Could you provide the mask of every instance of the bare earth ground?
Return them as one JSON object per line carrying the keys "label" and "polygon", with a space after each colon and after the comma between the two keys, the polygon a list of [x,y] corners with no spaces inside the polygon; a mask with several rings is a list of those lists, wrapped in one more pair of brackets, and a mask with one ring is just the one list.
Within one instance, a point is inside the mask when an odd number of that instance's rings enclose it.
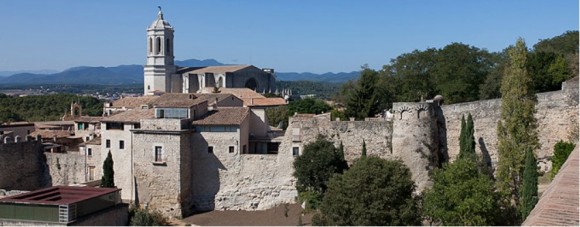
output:
{"label": "bare earth ground", "polygon": [[[257,211],[212,211],[193,215],[174,223],[178,225],[184,225],[188,224],[206,226],[295,226],[299,225],[302,210],[300,204],[288,204],[286,205],[281,205],[267,210]],[[301,219],[302,225],[311,225],[311,220],[312,214],[304,214]]]}

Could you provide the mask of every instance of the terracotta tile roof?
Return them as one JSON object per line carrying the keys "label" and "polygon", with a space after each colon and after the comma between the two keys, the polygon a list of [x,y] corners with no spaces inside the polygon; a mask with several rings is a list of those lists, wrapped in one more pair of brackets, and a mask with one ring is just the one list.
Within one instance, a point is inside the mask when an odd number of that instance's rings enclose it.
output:
{"label": "terracotta tile roof", "polygon": [[82,116],[74,120],[74,122],[88,122],[93,123],[100,122],[103,117],[87,116]]}
{"label": "terracotta tile roof", "polygon": [[[219,90],[221,94],[232,94],[241,99],[248,98],[265,98],[264,96],[248,88],[220,88]],[[213,88],[204,88],[203,93],[211,93],[213,90]]]}
{"label": "terracotta tile roof", "polygon": [[55,137],[58,138],[65,138],[71,136],[71,132],[67,130],[35,130],[35,131],[30,133],[30,134],[32,137],[36,137],[38,135],[45,139],[50,139]]}
{"label": "terracotta tile roof", "polygon": [[136,108],[141,106],[142,105],[146,105],[150,104],[156,100],[160,96],[144,96],[140,97],[126,97],[112,102],[112,107],[116,107],[121,108],[121,107],[132,108]]}
{"label": "terracotta tile roof", "polygon": [[101,145],[101,137],[99,136],[94,137],[92,140],[90,140],[85,142],[84,144],[87,145]]}
{"label": "terracotta tile roof", "polygon": [[203,118],[195,120],[191,123],[194,125],[240,125],[249,115],[249,108],[245,107],[222,107],[215,110],[209,111]]}
{"label": "terracotta tile roof", "polygon": [[250,65],[226,65],[222,66],[218,66],[196,67],[190,67],[180,68],[177,72],[177,74],[189,73],[194,74],[202,74],[209,73],[222,74],[228,72],[233,72],[252,66]]}
{"label": "terracotta tile roof", "polygon": [[252,98],[250,99],[244,99],[244,104],[247,106],[275,106],[286,105],[286,103],[284,99],[282,98]]}
{"label": "terracotta tile roof", "polygon": [[129,110],[115,114],[111,116],[103,118],[101,121],[104,122],[132,122],[136,123],[140,122],[141,119],[147,119],[154,118],[154,109],[131,109],[133,110]]}
{"label": "terracotta tile roof", "polygon": [[232,94],[224,93],[206,93],[202,94],[196,94],[197,98],[198,98],[199,102],[208,101],[208,104],[210,104],[216,100],[217,97],[218,102],[220,102],[226,99],[231,98],[233,97],[237,99],[237,97]]}
{"label": "terracotta tile roof", "polygon": [[158,97],[152,104],[153,105],[159,107],[177,107],[186,108],[191,107],[200,103],[207,100],[202,100],[198,98],[195,94],[175,93],[167,93]]}
{"label": "terracotta tile roof", "polygon": [[561,168],[556,176],[542,195],[535,207],[522,225],[526,226],[551,225],[577,226],[580,224],[579,217],[579,149],[578,145],[570,155],[568,159]]}

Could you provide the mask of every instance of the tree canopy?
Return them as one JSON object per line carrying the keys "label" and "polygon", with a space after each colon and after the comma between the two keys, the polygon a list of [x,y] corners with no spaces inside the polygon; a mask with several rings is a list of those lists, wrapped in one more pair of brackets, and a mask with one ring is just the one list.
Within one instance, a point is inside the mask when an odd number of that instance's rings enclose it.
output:
{"label": "tree canopy", "polygon": [[535,150],[539,145],[537,133],[537,124],[534,116],[536,99],[532,87],[532,78],[528,73],[526,68],[527,54],[527,49],[525,43],[522,39],[518,39],[514,48],[509,50],[509,54],[510,60],[501,84],[502,101],[501,108],[501,117],[497,127],[499,163],[497,169],[497,177],[499,190],[503,193],[506,203],[514,203],[519,205],[520,201],[520,193],[522,185],[525,155],[525,151],[531,150]]}
{"label": "tree canopy", "polygon": [[421,216],[416,201],[412,194],[415,188],[414,183],[411,179],[411,171],[400,161],[386,160],[373,156],[369,156],[358,160],[345,172],[341,175],[336,175],[330,180],[329,187],[317,214],[313,218],[313,225],[404,225],[421,225]]}
{"label": "tree canopy", "polygon": [[323,196],[327,189],[329,179],[335,174],[341,174],[348,166],[344,158],[342,151],[334,146],[332,142],[321,136],[319,136],[315,142],[305,145],[302,154],[295,159],[294,164],[294,175],[296,178],[296,188],[302,201],[306,201],[310,208],[316,208],[322,199]]}
{"label": "tree canopy", "polygon": [[424,214],[437,224],[448,225],[493,225],[497,224],[497,218],[499,214],[499,205],[498,203],[499,195],[495,192],[494,183],[488,176],[480,172],[474,159],[466,158],[460,158],[452,163],[447,164],[441,169],[435,170],[433,177],[433,187],[424,192],[423,203],[423,210]]}
{"label": "tree canopy", "polygon": [[83,96],[79,96],[71,94],[53,94],[55,95],[34,96],[16,97],[0,96],[0,121],[18,121],[22,120],[31,121],[41,121],[58,120],[66,112],[70,111],[70,106],[72,102],[79,102],[82,107],[83,113],[93,116],[98,116],[102,115],[103,102],[93,97]]}

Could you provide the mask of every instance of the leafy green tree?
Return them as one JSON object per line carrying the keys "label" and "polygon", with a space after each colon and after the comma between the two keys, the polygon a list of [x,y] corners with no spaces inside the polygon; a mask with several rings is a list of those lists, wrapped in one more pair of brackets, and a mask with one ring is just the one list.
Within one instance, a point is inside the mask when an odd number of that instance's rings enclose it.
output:
{"label": "leafy green tree", "polygon": [[361,75],[354,89],[351,93],[351,96],[349,96],[346,105],[346,115],[350,117],[354,117],[358,120],[362,120],[366,117],[371,117],[377,113],[381,111],[376,104],[379,101],[378,96],[375,92],[375,87],[378,81],[378,74],[376,71],[366,68],[361,73]]}
{"label": "leafy green tree", "polygon": [[500,98],[501,96],[500,88],[501,86],[501,82],[508,60],[507,48],[502,51],[497,53],[492,53],[493,62],[495,63],[493,67],[485,78],[484,82],[480,85],[479,92],[479,96],[480,100]]}
{"label": "leafy green tree", "polygon": [[23,119],[16,113],[10,109],[0,107],[0,122],[13,122],[22,121]]}
{"label": "leafy green tree", "polygon": [[530,150],[534,150],[539,147],[537,132],[537,124],[534,116],[536,99],[533,90],[531,89],[532,81],[530,76],[527,72],[526,65],[527,49],[525,43],[522,39],[518,39],[514,48],[509,50],[510,61],[502,81],[501,90],[502,95],[501,114],[501,118],[497,128],[499,161],[497,171],[497,179],[498,187],[505,197],[506,203],[519,204],[523,175],[525,156],[525,151]]}
{"label": "leafy green tree", "polygon": [[554,154],[552,158],[552,168],[550,172],[550,178],[554,178],[559,171],[561,167],[565,162],[575,147],[575,144],[570,142],[565,142],[561,140],[559,142],[554,145]]}
{"label": "leafy green tree", "polygon": [[315,114],[319,114],[323,113],[328,112],[332,109],[327,103],[319,99],[308,98],[299,100],[292,101],[286,106],[282,106],[271,108],[266,109],[266,114],[270,125],[276,127],[281,123],[282,123],[284,129],[288,126],[288,122],[289,116],[291,116],[295,113]]}
{"label": "leafy green tree", "polygon": [[557,84],[559,89],[562,82],[563,82],[571,77],[571,73],[569,70],[568,64],[563,56],[564,55],[558,55],[552,64],[550,64],[548,68],[548,72],[550,75],[552,80],[552,84]]}
{"label": "leafy green tree", "polygon": [[279,107],[267,108],[265,111],[268,121],[269,125],[274,127],[278,127],[281,122],[284,130],[288,125],[288,115],[289,117],[288,111],[288,107],[286,106],[277,106]]}
{"label": "leafy green tree", "polygon": [[401,54],[396,58],[391,60],[389,64],[384,66],[381,75],[383,86],[389,90],[394,96],[394,100],[401,102],[413,102],[420,101],[423,96],[424,100],[428,97],[434,97],[436,94],[434,77],[432,75],[432,71],[436,61],[437,49],[431,48],[423,51],[415,50],[410,53]]}
{"label": "leafy green tree", "polygon": [[491,70],[494,64],[492,56],[485,50],[481,50],[475,47],[460,43],[452,43],[438,50],[436,56],[436,62],[433,67],[431,73],[434,78],[437,92],[445,97],[446,103],[454,103],[478,100],[479,96],[479,87],[484,81],[486,76]]}
{"label": "leafy green tree", "polygon": [[104,162],[103,165],[103,175],[101,181],[100,187],[114,188],[115,187],[114,178],[113,161],[112,156],[110,151],[109,150],[107,157]]}
{"label": "leafy green tree", "polygon": [[528,149],[526,153],[525,165],[523,179],[523,185],[521,195],[521,202],[519,205],[519,210],[522,223],[532,210],[538,201],[538,180],[537,163],[532,150]]}
{"label": "leafy green tree", "polygon": [[564,57],[566,61],[568,68],[568,72],[571,73],[570,77],[578,76],[578,66],[579,60],[578,56],[579,44],[579,33],[576,29],[576,31],[568,31],[558,36],[547,39],[542,40],[534,45],[534,51],[537,52],[553,53]]}
{"label": "leafy green tree", "polygon": [[499,195],[495,190],[493,181],[487,176],[479,171],[475,160],[461,158],[451,163],[447,164],[441,169],[435,170],[433,177],[433,187],[424,191],[423,202],[423,211],[426,216],[437,225],[457,225],[461,226],[474,225],[494,225],[499,224],[497,218],[500,214],[500,206],[498,203]]}
{"label": "leafy green tree", "polygon": [[421,225],[420,213],[416,201],[412,194],[415,188],[414,183],[411,179],[411,171],[400,161],[385,160],[374,156],[370,156],[366,158],[357,160],[348,171],[341,175],[337,175],[330,180],[329,187],[317,214],[312,218],[313,225],[357,225],[361,226],[372,225]]}
{"label": "leafy green tree", "polygon": [[296,184],[296,188],[302,201],[306,201],[310,208],[316,208],[322,199],[323,196],[327,189],[329,179],[335,174],[341,174],[348,166],[343,156],[342,157],[339,150],[332,143],[320,135],[315,142],[305,145],[303,154],[297,157],[294,162],[294,175],[297,179]]}
{"label": "leafy green tree", "polygon": [[293,115],[295,113],[322,114],[321,113],[329,112],[332,108],[326,103],[322,100],[310,98],[305,98],[307,99],[296,100],[298,101],[293,101],[288,104],[288,112],[289,116]]}

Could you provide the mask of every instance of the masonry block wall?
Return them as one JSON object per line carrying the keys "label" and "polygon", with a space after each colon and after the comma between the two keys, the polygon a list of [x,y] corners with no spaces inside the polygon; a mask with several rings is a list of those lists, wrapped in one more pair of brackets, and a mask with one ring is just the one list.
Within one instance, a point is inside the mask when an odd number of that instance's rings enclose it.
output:
{"label": "masonry block wall", "polygon": [[[537,94],[536,112],[535,116],[537,120],[539,141],[541,145],[540,149],[536,151],[541,171],[545,172],[551,170],[551,157],[553,153],[554,144],[561,140],[567,141],[568,140],[577,141],[578,137],[578,80],[564,82],[562,90]],[[501,117],[501,99],[493,99],[480,101],[454,104],[441,106],[445,124],[447,148],[446,152],[450,160],[454,160],[459,152],[459,136],[461,128],[461,116],[471,113],[473,117],[475,130],[474,135],[476,143],[476,152],[480,155],[495,168],[498,162],[497,145],[497,134],[496,132],[497,124]]]}
{"label": "masonry block wall", "polygon": [[78,184],[82,183],[87,182],[86,175],[87,177],[87,167],[85,159],[87,157],[79,152],[59,153],[51,153],[45,152],[44,155],[46,155],[46,162],[51,179],[52,185],[67,185]]}
{"label": "masonry block wall", "polygon": [[0,188],[8,190],[23,190],[27,191],[39,189],[45,187],[50,186],[50,177],[47,170],[46,163],[46,158],[43,152],[41,141],[29,139],[28,141],[13,142],[5,143],[4,139],[0,143]]}

